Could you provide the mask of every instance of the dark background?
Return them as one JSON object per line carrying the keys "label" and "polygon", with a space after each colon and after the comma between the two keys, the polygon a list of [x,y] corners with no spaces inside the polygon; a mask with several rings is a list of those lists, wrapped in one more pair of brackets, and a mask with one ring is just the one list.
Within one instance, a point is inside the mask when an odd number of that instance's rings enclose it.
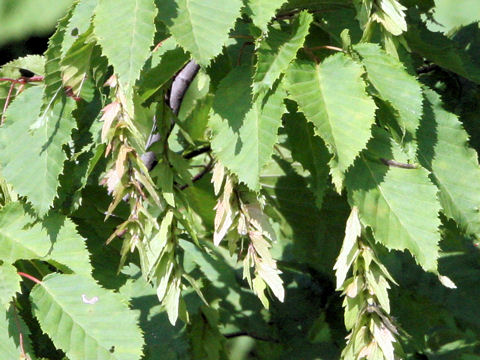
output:
{"label": "dark background", "polygon": [[19,57],[25,56],[31,54],[43,54],[47,47],[48,43],[48,38],[50,37],[51,33],[44,36],[32,36],[26,39],[8,43],[3,45],[0,49],[0,65],[4,65],[6,63]]}

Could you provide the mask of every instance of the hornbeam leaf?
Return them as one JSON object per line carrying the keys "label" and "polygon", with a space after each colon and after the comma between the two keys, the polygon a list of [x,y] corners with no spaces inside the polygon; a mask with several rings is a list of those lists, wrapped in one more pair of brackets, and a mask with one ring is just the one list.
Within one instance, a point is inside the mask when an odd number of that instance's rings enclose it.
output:
{"label": "hornbeam leaf", "polygon": [[[71,114],[76,102],[63,94],[51,107],[44,110],[40,113],[43,92],[41,87],[33,87],[26,90],[14,100],[8,109],[5,127],[0,130],[0,164],[2,168],[2,174],[19,194],[26,197],[32,204],[34,208],[40,215],[44,215],[51,206],[56,195],[58,184],[58,178],[62,171],[66,155],[62,148],[70,139],[72,130],[75,126],[75,121]],[[38,119],[45,119],[42,126],[34,131],[30,131],[31,124],[39,122],[35,117],[39,114]]]}
{"label": "hornbeam leaf", "polygon": [[260,186],[259,180],[260,172],[270,159],[273,152],[273,147],[277,140],[277,132],[281,124],[281,118],[286,109],[282,101],[286,95],[281,83],[277,83],[273,90],[257,98],[252,104],[252,96],[250,92],[251,72],[248,67],[242,66],[234,69],[221,83],[217,91],[213,106],[213,113],[210,123],[213,130],[212,150],[223,165],[238,176],[239,180],[243,182],[252,190],[259,190]]}
{"label": "hornbeam leaf", "polygon": [[166,25],[175,39],[183,48],[191,53],[193,57],[200,65],[207,66],[213,58],[222,51],[222,47],[228,39],[229,30],[234,26],[236,18],[240,15],[240,10],[242,6],[242,0],[231,0],[227,1],[221,0],[174,0],[170,1],[158,0],[156,1],[159,11],[159,16]]}
{"label": "hornbeam leaf", "polygon": [[[45,106],[57,96],[62,87],[62,82],[60,64],[62,53],[62,43],[66,37],[66,28],[72,15],[72,10],[59,21],[56,31],[50,38],[48,44],[48,48],[45,53],[45,77],[44,81],[45,85],[44,100]],[[40,124],[36,127],[39,127],[44,124]]]}
{"label": "hornbeam leaf", "polygon": [[382,99],[390,103],[399,113],[400,126],[414,136],[419,125],[422,112],[422,92],[421,87],[414,77],[407,73],[402,63],[382,50],[377,44],[369,44],[365,43],[354,46],[354,50],[358,52],[367,71],[367,77],[376,89]]}
{"label": "hornbeam leaf", "polygon": [[418,157],[421,164],[431,172],[431,178],[440,190],[439,196],[443,211],[446,216],[455,220],[462,229],[469,234],[480,238],[480,214],[479,210],[480,204],[480,170],[476,152],[468,144],[468,135],[455,115],[443,109],[440,96],[431,90],[425,90],[426,99],[424,119],[418,133]]}
{"label": "hornbeam leaf", "polygon": [[92,27],[90,29],[79,37],[72,45],[61,60],[61,66],[63,85],[72,89],[73,93],[78,96],[80,96],[80,92],[85,84],[90,70],[92,57],[95,44],[92,34]]}
{"label": "hornbeam leaf", "polygon": [[[29,356],[26,359],[36,359],[33,353],[30,338],[29,339],[30,332],[22,317],[15,313],[17,310],[12,306],[9,310],[5,309],[0,309],[0,359],[25,359],[22,355],[22,347],[26,356]],[[22,339],[24,343],[20,344],[20,339]]]}
{"label": "hornbeam leaf", "polygon": [[297,112],[284,115],[284,128],[288,136],[288,141],[292,154],[292,158],[300,163],[302,167],[310,172],[311,176],[311,191],[315,194],[317,207],[321,210],[324,194],[328,184],[328,162],[331,156],[328,151],[322,140],[314,134],[313,125],[306,120],[302,113]]}
{"label": "hornbeam leaf", "polygon": [[122,296],[102,288],[93,279],[79,275],[50,274],[44,278],[41,284],[36,284],[30,295],[34,314],[44,332],[48,334],[57,348],[62,349],[71,360],[127,360],[140,359],[142,355],[142,348],[144,343],[140,329],[138,328],[136,314],[127,307]]}
{"label": "hornbeam leaf", "polygon": [[94,31],[103,50],[103,54],[108,58],[110,64],[113,65],[115,73],[118,74],[120,82],[127,89],[132,86],[138,78],[141,70],[150,53],[150,48],[153,43],[155,28],[154,19],[156,15],[156,9],[153,0],[136,0],[124,1],[120,3],[116,0],[101,0],[95,11],[94,25],[95,29]]}
{"label": "hornbeam leaf", "polygon": [[382,159],[393,160],[403,163],[407,162],[407,158],[398,145],[393,143],[385,131],[375,127],[374,136],[370,141],[367,148],[356,161],[346,177],[346,185],[350,202],[358,207],[360,218],[365,226],[371,226],[375,239],[389,249],[403,250],[408,249],[414,256],[419,265],[428,271],[436,271],[439,248],[440,234],[438,229],[440,222],[438,215],[440,207],[437,197],[437,189],[428,178],[428,172],[422,168],[407,169],[384,165]]}
{"label": "hornbeam leaf", "polygon": [[51,248],[52,244],[47,234],[42,228],[40,224],[36,224],[32,226],[28,225],[34,222],[33,218],[25,212],[21,204],[17,203],[11,203],[0,209],[0,244],[0,260],[5,262],[12,263],[21,259],[40,259],[45,257]]}
{"label": "hornbeam leaf", "polygon": [[297,102],[300,110],[305,114],[306,118],[314,124],[316,133],[324,140],[329,150],[334,156],[330,162],[332,176],[337,190],[341,190],[343,175],[366,144],[371,135],[370,127],[374,121],[375,105],[373,101],[365,92],[365,84],[361,77],[363,73],[362,67],[351,60],[343,54],[337,54],[327,58],[321,65],[316,65],[309,62],[299,61],[293,63],[287,71],[287,89],[291,98]]}
{"label": "hornbeam leaf", "polygon": [[288,0],[248,0],[246,6],[251,15],[251,18],[254,24],[264,32],[268,30],[267,26],[270,21],[275,14],[275,12]]}
{"label": "hornbeam leaf", "polygon": [[185,64],[190,58],[188,54],[180,47],[178,45],[172,37],[163,42],[162,46],[152,55],[152,63],[155,58],[158,58],[158,64],[149,69],[144,69],[140,77],[138,84],[142,102],[146,101],[157,93]]}
{"label": "hornbeam leaf", "polygon": [[417,24],[409,24],[409,30],[404,35],[410,49],[415,53],[446,69],[454,72],[480,85],[480,67],[472,59],[466,51],[458,47],[457,43],[442,34],[428,31],[424,24],[419,23]]}
{"label": "hornbeam leaf", "polygon": [[61,48],[63,57],[73,44],[79,36],[89,29],[94,12],[99,0],[82,0],[76,4],[73,10],[72,15],[68,22],[68,24],[65,29],[65,33],[62,44]]}
{"label": "hornbeam leaf", "polygon": [[9,304],[16,293],[21,291],[20,284],[21,277],[17,273],[16,268],[12,265],[8,263],[4,263],[0,265],[0,306],[4,307],[0,309],[0,313],[9,307]]}
{"label": "hornbeam leaf", "polygon": [[92,272],[92,267],[90,263],[90,255],[86,247],[85,239],[80,236],[76,229],[76,225],[68,218],[56,214],[49,216],[43,221],[43,225],[47,231],[53,247],[46,260],[52,263],[63,271],[69,270],[81,275],[89,276]]}
{"label": "hornbeam leaf", "polygon": [[253,90],[255,94],[263,90],[271,89],[275,81],[284,73],[288,66],[295,58],[298,51],[303,44],[308,33],[309,27],[313,20],[313,16],[304,10],[295,20],[289,32],[284,29],[271,28],[269,32],[268,37],[261,42],[257,52],[258,56],[256,71],[254,77]]}

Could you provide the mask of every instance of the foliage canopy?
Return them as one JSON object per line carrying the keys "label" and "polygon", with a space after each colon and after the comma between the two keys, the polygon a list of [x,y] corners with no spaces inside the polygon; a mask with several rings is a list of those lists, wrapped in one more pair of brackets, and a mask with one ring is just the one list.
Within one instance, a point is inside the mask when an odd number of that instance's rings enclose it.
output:
{"label": "foliage canopy", "polygon": [[[478,304],[480,267],[477,247],[480,237],[479,101],[480,97],[480,6],[474,1],[451,10],[448,0],[160,0],[75,0],[57,25],[44,54],[21,57],[0,67],[0,359],[220,359],[480,359]],[[10,36],[21,30],[14,15],[8,15]],[[54,5],[51,16],[71,4],[67,1]],[[12,14],[11,5],[0,5],[0,14]]]}

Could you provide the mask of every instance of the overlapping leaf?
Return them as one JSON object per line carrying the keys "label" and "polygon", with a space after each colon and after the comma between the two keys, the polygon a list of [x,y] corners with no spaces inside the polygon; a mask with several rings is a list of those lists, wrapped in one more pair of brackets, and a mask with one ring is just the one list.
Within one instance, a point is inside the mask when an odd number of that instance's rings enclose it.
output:
{"label": "overlapping leaf", "polygon": [[237,175],[239,179],[253,190],[259,190],[259,177],[261,169],[266,165],[273,152],[273,147],[277,140],[277,131],[281,124],[281,118],[285,110],[283,100],[286,94],[281,84],[277,84],[273,90],[253,101],[250,91],[251,77],[251,70],[247,67],[237,67],[221,83],[216,95],[213,106],[213,114],[210,123],[214,133],[212,141],[212,148],[215,154],[225,167]]}
{"label": "overlapping leaf", "polygon": [[0,246],[0,260],[9,263],[13,263],[18,260],[23,259],[41,259],[46,257],[51,248],[52,244],[47,234],[42,228],[40,224],[29,226],[34,220],[31,216],[27,214],[19,203],[12,203],[7,205],[0,210],[0,242],[3,246]]}
{"label": "overlapping leaf", "polygon": [[70,360],[82,360],[86,359],[97,360],[127,360],[140,359],[142,354],[143,338],[137,324],[136,315],[125,304],[122,296],[106,290],[97,285],[93,279],[78,275],[50,274],[40,284],[36,285],[30,294],[33,304],[34,314],[38,320],[43,331],[49,334],[54,344],[65,352]]}
{"label": "overlapping leaf", "polygon": [[314,124],[316,133],[324,140],[329,150],[334,156],[330,163],[332,176],[337,189],[341,188],[343,175],[366,144],[371,135],[370,128],[374,120],[375,105],[373,101],[365,92],[365,84],[361,77],[363,73],[362,67],[351,60],[343,54],[337,54],[326,59],[322,64],[318,65],[302,61],[297,61],[290,66],[287,72],[287,90],[292,98],[298,103],[300,111],[304,113],[307,119]]}
{"label": "overlapping leaf", "polygon": [[[24,321],[19,315],[14,312],[18,311],[12,307],[8,310],[4,309],[0,309],[0,358],[5,359],[25,359],[25,356],[29,356],[29,359],[36,359],[33,352],[29,336],[30,332]],[[22,355],[22,347],[24,352]]]}
{"label": "overlapping leaf", "polygon": [[121,84],[128,88],[132,86],[138,78],[141,70],[150,53],[150,47],[152,47],[155,30],[154,19],[156,15],[156,9],[153,0],[133,0],[120,3],[116,0],[104,0],[99,2],[95,12],[94,25],[99,44],[102,45],[103,53],[108,59],[110,64],[113,65],[115,73],[118,74]]}
{"label": "overlapping leaf", "polygon": [[[63,168],[63,163],[66,158],[62,146],[70,140],[72,130],[75,126],[75,122],[71,114],[76,102],[63,94],[53,106],[41,111],[43,89],[39,87],[33,87],[23,92],[10,106],[7,112],[7,122],[0,132],[0,164],[2,168],[2,174],[9,183],[13,185],[15,191],[28,198],[37,212],[42,215],[46,213],[53,202],[58,185],[58,178]],[[38,122],[44,123],[41,127],[33,131],[29,129],[32,124]]]}
{"label": "overlapping leaf", "polygon": [[442,34],[428,31],[424,24],[410,24],[409,31],[404,34],[409,46],[413,52],[444,68],[454,72],[476,83],[480,83],[480,67],[472,61],[468,53],[458,47],[453,41]]}
{"label": "overlapping leaf", "polygon": [[270,21],[275,14],[275,12],[288,0],[248,0],[246,4],[248,10],[250,14],[252,20],[254,24],[264,32],[268,30],[267,26]]}
{"label": "overlapping leaf", "polygon": [[455,220],[463,230],[472,235],[480,238],[480,181],[480,170],[476,152],[468,144],[468,135],[455,115],[443,109],[440,96],[431,90],[426,90],[425,115],[418,133],[418,157],[421,164],[431,172],[431,178],[440,190],[439,197],[445,215]]}
{"label": "overlapping leaf", "polygon": [[240,14],[240,10],[242,6],[242,0],[232,0],[228,1],[220,0],[212,0],[208,1],[200,0],[177,0],[169,1],[157,0],[157,6],[159,10],[159,16],[166,25],[175,39],[183,48],[191,53],[193,57],[200,65],[207,66],[213,58],[222,51],[222,46],[227,42],[229,30],[234,26],[236,19]]}
{"label": "overlapping leaf", "polygon": [[[72,45],[61,60],[61,67],[63,83],[64,86],[70,88],[76,96],[80,96],[80,93],[84,86],[89,81],[88,76],[90,72],[92,55],[95,45],[92,34],[92,27],[90,30],[81,35]],[[87,101],[91,101],[90,97]]]}
{"label": "overlapping leaf", "polygon": [[45,85],[44,100],[46,106],[57,97],[62,87],[60,64],[62,53],[62,43],[67,36],[66,33],[66,28],[73,12],[71,11],[63,17],[58,23],[56,31],[50,38],[48,44],[48,48],[45,54],[45,76],[44,81]]}
{"label": "overlapping leaf", "polygon": [[[0,265],[0,313],[8,308],[10,302],[17,292],[20,292],[20,277],[17,273],[16,268],[12,265],[5,262]],[[0,234],[0,239],[2,236]]]}
{"label": "overlapping leaf", "polygon": [[438,229],[440,222],[438,215],[440,209],[440,205],[437,199],[437,189],[428,178],[428,173],[424,168],[408,169],[385,165],[382,161],[393,160],[404,163],[407,161],[399,146],[393,143],[384,130],[375,127],[373,139],[368,143],[368,150],[363,152],[347,175],[346,184],[350,201],[359,208],[359,214],[364,225],[371,227],[376,240],[381,243],[389,249],[403,250],[408,249],[414,256],[417,262],[426,270],[436,271],[440,237]]}
{"label": "overlapping leaf", "polygon": [[369,44],[365,43],[354,46],[354,50],[358,52],[367,71],[367,77],[376,89],[382,99],[390,103],[399,112],[399,120],[401,128],[407,131],[414,136],[419,125],[422,112],[422,93],[420,85],[413,76],[409,75],[404,68],[403,64],[393,57],[384,52],[377,44]]}
{"label": "overlapping leaf", "polygon": [[155,52],[151,62],[158,58],[158,63],[153,66],[152,68],[144,70],[140,77],[139,84],[141,100],[145,101],[157,93],[183,66],[188,61],[189,57],[178,45],[172,37],[163,42],[162,46]]}
{"label": "overlapping leaf", "polygon": [[313,125],[307,122],[304,116],[300,113],[290,113],[285,116],[285,121],[284,126],[288,136],[288,141],[292,154],[293,159],[299,162],[303,168],[309,171],[311,175],[311,190],[315,194],[317,207],[321,208],[324,194],[327,187],[328,173],[328,162],[331,157],[322,140],[314,134]]}
{"label": "overlapping leaf", "polygon": [[98,3],[98,0],[83,0],[78,2],[72,12],[72,14],[65,29],[65,33],[62,44],[62,56],[65,56],[66,52],[69,50],[73,43],[77,40],[78,36],[82,34],[89,29],[94,11]]}
{"label": "overlapping leaf", "polygon": [[89,276],[92,272],[92,267],[90,263],[89,253],[86,247],[85,240],[77,232],[75,224],[69,219],[63,216],[57,215],[52,215],[45,219],[43,225],[48,233],[53,247],[46,260],[54,264],[65,272],[69,270],[82,275]]}
{"label": "overlapping leaf", "polygon": [[257,52],[258,56],[256,71],[254,76],[253,91],[257,93],[263,90],[271,89],[275,81],[284,73],[288,66],[294,59],[298,51],[303,44],[308,33],[309,27],[313,19],[312,15],[305,11],[296,18],[291,28],[290,33],[282,29],[274,28],[270,29],[268,37],[261,42]]}

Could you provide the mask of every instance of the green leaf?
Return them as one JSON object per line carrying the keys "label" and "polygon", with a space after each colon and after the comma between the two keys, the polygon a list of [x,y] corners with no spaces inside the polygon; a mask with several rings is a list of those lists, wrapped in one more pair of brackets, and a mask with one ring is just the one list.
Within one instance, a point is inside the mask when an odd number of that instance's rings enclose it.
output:
{"label": "green leaf", "polygon": [[45,85],[44,100],[44,106],[48,105],[50,101],[54,101],[59,92],[63,88],[62,82],[60,64],[62,53],[62,43],[66,36],[66,28],[72,15],[71,11],[61,19],[58,24],[55,33],[49,38],[48,47],[45,53],[45,76],[44,81]]}
{"label": "green leaf", "polygon": [[268,31],[267,25],[280,7],[288,0],[247,0],[246,5],[253,23],[264,32]]}
{"label": "green leaf", "polygon": [[20,338],[22,338],[23,346],[26,355],[32,360],[36,359],[32,350],[31,342],[29,337],[30,333],[29,329],[22,318],[14,312],[18,311],[12,307],[8,311],[5,309],[0,309],[0,358],[5,359],[25,359],[21,357],[22,351],[22,347],[20,344]]}
{"label": "green leaf", "polygon": [[142,335],[138,327],[135,313],[127,308],[122,296],[102,288],[96,284],[93,279],[78,275],[51,274],[45,277],[41,284],[36,284],[30,295],[34,314],[38,320],[43,331],[49,335],[56,347],[63,350],[70,360],[99,359],[132,360],[141,358],[143,343]]}
{"label": "green leaf", "polygon": [[456,4],[450,0],[435,0],[434,18],[437,24],[431,24],[440,31],[447,33],[453,29],[476,22],[480,20],[480,3],[476,0],[463,0],[461,4]]}
{"label": "green leaf", "polygon": [[[76,126],[71,114],[75,104],[74,100],[64,95],[50,108],[45,110],[39,115],[42,102],[42,87],[31,87],[18,96],[8,109],[6,125],[0,131],[0,164],[2,168],[2,174],[20,195],[26,196],[40,215],[44,215],[48,210],[53,202],[58,185],[58,178],[63,168],[63,163],[66,158],[62,146],[70,140],[72,129]],[[46,123],[38,129],[30,131],[31,125],[36,122],[37,115],[39,119],[44,118]]]}
{"label": "green leaf", "polygon": [[[18,58],[3,65],[0,70],[0,77],[16,79],[22,76],[19,69],[25,69],[30,71],[37,75],[43,76],[45,72],[44,70],[45,64],[45,57],[37,55],[28,55],[24,57]],[[5,104],[10,91],[9,104],[19,95],[18,90],[22,86],[24,90],[27,88],[34,86],[38,86],[38,83],[34,82],[28,83],[24,85],[15,85],[11,92],[11,82],[0,82],[0,115],[2,120],[4,120],[4,114],[3,112]]]}
{"label": "green leaf", "polygon": [[178,45],[172,37],[163,42],[162,46],[152,55],[152,63],[158,58],[158,64],[149,69],[145,69],[142,73],[138,85],[141,99],[143,103],[156,94],[185,64],[189,60],[189,56]]}
{"label": "green leaf", "polygon": [[407,24],[405,18],[405,10],[407,9],[396,0],[382,0],[374,4],[378,9],[373,14],[372,18],[382,24],[385,28],[389,32],[396,36],[400,35],[407,30]]}
{"label": "green leaf", "polygon": [[222,51],[222,47],[228,39],[229,31],[234,25],[237,18],[240,14],[240,10],[242,6],[242,0],[236,0],[225,1],[221,0],[212,0],[208,1],[200,0],[173,0],[169,1],[157,0],[157,6],[159,10],[159,15],[161,19],[166,25],[177,42],[186,50],[190,52],[197,63],[203,66],[208,66],[211,60]]}
{"label": "green leaf", "polygon": [[1,71],[2,77],[17,78],[21,76],[20,69],[25,69],[30,71],[37,75],[43,76],[44,74],[45,59],[44,56],[36,55],[26,55],[28,56],[18,58],[3,65]]}
{"label": "green leaf", "polygon": [[323,63],[318,65],[302,61],[297,61],[290,66],[287,72],[287,89],[291,98],[297,102],[300,110],[305,114],[306,118],[314,124],[316,133],[324,140],[330,152],[334,156],[330,162],[332,178],[337,190],[341,190],[343,179],[343,173],[352,165],[354,160],[366,144],[371,135],[370,128],[374,120],[375,105],[373,101],[365,92],[365,84],[361,77],[363,73],[363,68],[343,54],[336,54],[325,59]]}
{"label": "green leaf", "polygon": [[96,8],[94,21],[95,33],[103,50],[103,54],[108,58],[110,64],[113,65],[115,73],[119,76],[120,83],[127,89],[134,85],[140,74],[142,68],[150,53],[150,48],[153,43],[155,28],[154,20],[156,15],[156,9],[153,0],[134,0],[123,2],[120,5],[117,0],[102,0]]}
{"label": "green leaf", "polygon": [[431,90],[425,90],[426,98],[425,115],[418,133],[418,157],[421,164],[431,172],[431,178],[440,190],[439,196],[443,211],[446,216],[455,220],[466,233],[476,236],[480,236],[480,184],[477,180],[480,176],[480,170],[476,152],[468,144],[468,135],[455,115],[445,110],[439,95]]}
{"label": "green leaf", "polygon": [[277,141],[277,132],[281,124],[281,118],[285,110],[283,100],[286,94],[280,83],[264,96],[259,96],[252,104],[252,96],[250,92],[251,72],[248,67],[237,67],[222,81],[217,91],[213,106],[213,113],[210,124],[214,134],[211,145],[214,152],[223,165],[238,176],[239,180],[243,182],[252,190],[259,190],[260,186],[259,179],[260,173],[271,157],[274,145]]}
{"label": "green leaf", "polygon": [[16,293],[21,291],[20,284],[21,279],[17,272],[16,268],[8,263],[4,263],[0,265],[0,305],[3,306],[3,310],[8,309],[9,305]]}
{"label": "green leaf", "polygon": [[468,53],[458,47],[457,44],[442,34],[428,31],[423,24],[409,24],[409,30],[404,35],[412,52],[413,52],[446,69],[454,72],[476,83],[480,83],[480,67],[473,62]]}
{"label": "green leaf", "polygon": [[[280,235],[272,250],[272,255],[276,257],[279,246],[283,246],[284,250],[278,253],[278,258],[291,263],[303,263],[323,273],[331,274],[331,270],[338,255],[345,232],[345,224],[350,208],[347,203],[346,199],[340,197],[332,191],[327,191],[321,212],[316,205],[314,195],[308,186],[306,179],[297,173],[301,173],[300,165],[281,159],[275,155],[272,160],[262,172],[261,185],[267,195],[268,207],[273,210],[269,214],[279,227]],[[290,298],[287,289],[286,302]]]}
{"label": "green leaf", "polygon": [[[92,27],[90,30],[81,35],[72,45],[61,60],[61,67],[63,83],[64,86],[72,89],[73,93],[78,97],[83,87],[90,79],[87,78],[90,71],[92,56],[95,44],[92,34]],[[91,99],[86,100],[91,102]]]}
{"label": "green leaf", "polygon": [[314,134],[313,125],[306,120],[302,113],[290,113],[285,116],[284,128],[287,133],[289,146],[291,150],[293,159],[301,164],[304,169],[309,171],[311,175],[311,191],[315,194],[317,207],[320,209],[321,207],[325,191],[327,187],[328,175],[328,162],[331,156],[328,151],[323,142],[319,137]]}
{"label": "green leaf", "polygon": [[378,92],[380,98],[388,102],[398,111],[400,125],[402,129],[407,131],[414,136],[419,125],[422,114],[422,90],[415,78],[407,73],[402,63],[382,50],[379,45],[363,43],[354,46],[354,50],[360,54],[362,62],[366,69],[368,79],[373,85]]}
{"label": "green leaf", "polygon": [[0,260],[10,263],[13,263],[21,259],[41,259],[46,257],[52,245],[47,235],[40,224],[31,225],[35,220],[25,212],[21,204],[17,203],[11,203],[0,209],[0,242],[3,246],[0,246]]}
{"label": "green leaf", "polygon": [[428,271],[436,271],[440,237],[438,228],[440,224],[438,214],[440,210],[440,205],[437,199],[437,189],[428,178],[428,173],[424,168],[407,169],[384,165],[383,160],[393,160],[405,163],[406,159],[399,146],[392,141],[384,130],[375,127],[374,136],[368,145],[368,150],[363,152],[345,178],[350,201],[353,205],[358,206],[360,217],[365,226],[371,226],[375,239],[389,249],[403,250],[408,249],[414,256],[419,265]]}
{"label": "green leaf", "polygon": [[66,53],[77,39],[79,35],[81,35],[89,29],[94,12],[95,9],[98,3],[98,0],[80,0],[76,5],[72,12],[72,14],[69,19],[68,24],[65,28],[65,32],[61,48],[62,48],[62,56],[65,56]]}
{"label": "green leaf", "polygon": [[43,225],[47,231],[53,247],[46,260],[53,263],[64,272],[69,270],[81,275],[90,276],[92,272],[92,267],[90,263],[90,255],[86,247],[85,240],[78,233],[76,229],[76,225],[69,219],[63,216],[57,215],[53,215],[48,217],[44,220]]}
{"label": "green leaf", "polygon": [[271,28],[267,38],[261,42],[257,52],[258,59],[257,63],[256,72],[254,76],[253,90],[255,94],[265,90],[271,89],[276,80],[285,72],[290,63],[294,60],[299,49],[302,47],[309,30],[310,25],[313,20],[313,16],[306,11],[302,11],[298,17],[294,21],[290,31],[286,31],[285,29]]}

